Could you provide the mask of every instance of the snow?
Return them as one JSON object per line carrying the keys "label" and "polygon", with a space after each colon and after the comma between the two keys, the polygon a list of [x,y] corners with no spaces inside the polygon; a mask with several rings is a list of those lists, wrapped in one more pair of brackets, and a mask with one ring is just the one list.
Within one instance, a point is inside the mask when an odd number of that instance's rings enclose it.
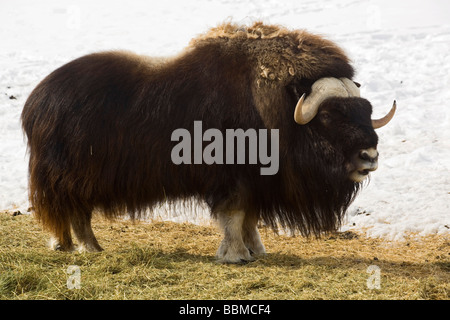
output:
{"label": "snow", "polygon": [[[350,207],[343,230],[365,231],[368,236],[399,240],[412,233],[422,237],[431,234],[450,235],[450,24],[448,20],[450,1],[353,0],[333,1],[298,0],[280,1],[223,0],[177,1],[95,1],[85,0],[64,2],[49,0],[36,1],[17,0],[0,2],[0,209],[27,211],[27,165],[28,157],[19,119],[23,104],[33,88],[51,71],[72,59],[91,52],[113,49],[125,49],[148,55],[172,55],[183,49],[191,38],[226,20],[246,24],[257,20],[284,25],[292,29],[304,29],[321,34],[338,43],[350,56],[357,71],[356,80],[362,84],[361,94],[372,102],[375,118],[383,115],[390,109],[393,99],[397,100],[397,113],[389,125],[378,130],[380,159],[379,169],[371,175],[370,181]],[[161,207],[157,214],[160,219],[206,223],[208,217],[204,208],[182,209]]]}

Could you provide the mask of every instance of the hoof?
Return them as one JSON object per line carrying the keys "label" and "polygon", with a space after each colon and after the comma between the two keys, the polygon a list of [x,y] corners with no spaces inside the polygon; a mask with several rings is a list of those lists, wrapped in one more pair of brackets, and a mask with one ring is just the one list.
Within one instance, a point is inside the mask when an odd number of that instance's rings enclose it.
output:
{"label": "hoof", "polygon": [[230,264],[246,264],[255,260],[255,258],[251,255],[249,250],[247,248],[243,248],[243,249],[238,251],[232,250],[229,249],[231,248],[225,248],[225,251],[223,247],[222,247],[216,256],[218,260],[219,263]]}
{"label": "hoof", "polygon": [[79,253],[92,252],[100,252],[104,250],[104,249],[97,244],[96,245],[92,245],[80,244],[82,245],[78,245],[76,249]]}
{"label": "hoof", "polygon": [[72,243],[64,244],[60,243],[57,239],[53,238],[51,238],[49,242],[49,248],[55,251],[59,251],[70,252],[75,250],[74,246]]}

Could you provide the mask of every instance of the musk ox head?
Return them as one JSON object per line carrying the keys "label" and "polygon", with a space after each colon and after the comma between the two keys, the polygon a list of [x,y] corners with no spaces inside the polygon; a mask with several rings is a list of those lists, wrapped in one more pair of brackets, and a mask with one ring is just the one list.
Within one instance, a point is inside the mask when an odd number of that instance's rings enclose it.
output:
{"label": "musk ox head", "polygon": [[372,106],[366,99],[360,98],[359,85],[347,78],[334,78],[329,77],[319,79],[313,84],[309,95],[303,94],[297,103],[294,114],[294,120],[300,125],[310,124],[312,128],[328,142],[326,147],[336,149],[345,159],[345,169],[347,170],[349,179],[355,182],[362,182],[370,172],[376,170],[378,166],[378,155],[377,146],[378,138],[374,130],[387,124],[392,118],[396,109],[395,101],[389,113],[381,119],[371,120]]}

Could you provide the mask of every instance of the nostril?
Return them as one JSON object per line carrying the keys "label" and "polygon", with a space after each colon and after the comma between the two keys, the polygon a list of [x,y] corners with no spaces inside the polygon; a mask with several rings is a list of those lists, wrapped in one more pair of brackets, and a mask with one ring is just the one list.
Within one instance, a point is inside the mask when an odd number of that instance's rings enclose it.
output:
{"label": "nostril", "polygon": [[367,152],[364,150],[360,152],[359,155],[360,159],[369,161],[370,160],[370,156],[369,156],[368,152]]}
{"label": "nostril", "polygon": [[378,158],[378,153],[375,149],[371,148],[372,149],[365,149],[360,151],[359,155],[360,159],[367,161],[373,162],[374,161]]}

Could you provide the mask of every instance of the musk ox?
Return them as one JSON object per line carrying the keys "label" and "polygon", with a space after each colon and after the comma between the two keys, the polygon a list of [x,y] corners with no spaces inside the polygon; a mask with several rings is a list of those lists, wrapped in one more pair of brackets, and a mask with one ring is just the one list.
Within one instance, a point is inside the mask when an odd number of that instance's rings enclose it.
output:
{"label": "musk ox", "polygon": [[[289,30],[284,27],[257,22],[248,27],[227,23],[214,28],[192,40],[189,46],[178,56],[167,58],[153,58],[126,52],[105,52],[90,54],[70,62],[51,73],[34,89],[25,104],[21,118],[24,131],[28,139],[29,161],[29,197],[36,216],[53,235],[53,249],[74,250],[71,234],[73,230],[81,250],[96,251],[102,250],[91,228],[91,219],[94,209],[109,218],[127,215],[135,219],[159,203],[188,199],[204,201],[223,229],[224,237],[216,254],[220,261],[232,263],[253,260],[256,255],[266,253],[257,228],[259,221],[274,229],[282,228],[306,235],[317,235],[335,230],[368,174],[377,168],[377,135],[374,130],[389,122],[395,112],[395,104],[383,119],[371,120],[372,105],[360,96],[357,83],[353,82],[354,70],[344,52],[333,42],[301,30]],[[182,128],[192,132],[195,121],[201,121],[204,130],[214,128],[223,132],[228,129],[278,130],[279,170],[274,174],[261,175],[259,164],[173,163],[171,153],[177,142],[171,139],[173,131]]]}

